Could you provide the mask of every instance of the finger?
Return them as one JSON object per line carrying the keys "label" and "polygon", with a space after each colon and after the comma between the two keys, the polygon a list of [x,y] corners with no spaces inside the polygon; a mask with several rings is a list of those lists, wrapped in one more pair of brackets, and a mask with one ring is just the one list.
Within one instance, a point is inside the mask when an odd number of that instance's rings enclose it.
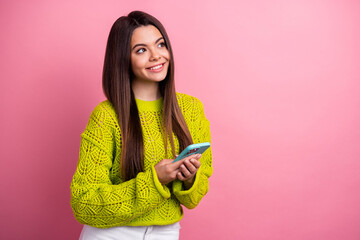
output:
{"label": "finger", "polygon": [[180,171],[186,179],[192,176],[192,174],[187,168],[185,165],[181,165],[180,167]]}
{"label": "finger", "polygon": [[186,159],[182,159],[180,160],[175,162],[171,162],[170,165],[171,169],[174,170],[179,168],[183,163],[183,161]]}
{"label": "finger", "polygon": [[198,169],[199,167],[200,169],[201,163],[199,160],[195,160],[193,159],[189,161]]}
{"label": "finger", "polygon": [[183,159],[185,161],[183,162],[188,161],[189,161],[193,158],[194,158],[195,155],[190,155],[192,156],[188,156]]}
{"label": "finger", "polygon": [[201,154],[195,154],[191,155],[183,159],[188,159],[189,160],[194,158],[198,160],[201,158]]}
{"label": "finger", "polygon": [[197,168],[194,164],[195,160],[193,159],[189,160],[191,161],[186,160],[185,159],[184,164],[189,171],[189,172],[193,174],[196,173],[197,169]]}
{"label": "finger", "polygon": [[184,176],[183,176],[181,172],[178,172],[177,175],[177,179],[181,181],[182,181],[186,180]]}

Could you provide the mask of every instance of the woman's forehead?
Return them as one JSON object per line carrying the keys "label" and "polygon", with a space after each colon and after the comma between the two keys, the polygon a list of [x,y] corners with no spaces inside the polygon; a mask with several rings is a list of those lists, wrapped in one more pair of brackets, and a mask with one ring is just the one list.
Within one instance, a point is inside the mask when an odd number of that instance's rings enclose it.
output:
{"label": "woman's forehead", "polygon": [[155,27],[152,25],[148,25],[146,26],[141,26],[135,29],[133,32],[131,40],[131,45],[133,46],[137,44],[152,44],[156,42],[159,38],[163,37],[159,30]]}

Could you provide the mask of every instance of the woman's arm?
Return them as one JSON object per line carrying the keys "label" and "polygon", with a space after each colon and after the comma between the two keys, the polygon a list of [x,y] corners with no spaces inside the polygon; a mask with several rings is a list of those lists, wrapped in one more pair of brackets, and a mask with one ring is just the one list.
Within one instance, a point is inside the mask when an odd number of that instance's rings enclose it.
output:
{"label": "woman's arm", "polygon": [[[81,223],[102,228],[126,224],[145,213],[159,205],[171,196],[170,192],[168,188],[160,183],[154,167],[144,172],[140,172],[134,179],[114,185],[110,178],[110,171],[112,170],[116,152],[115,147],[114,131],[109,123],[114,120],[107,117],[107,113],[105,108],[99,106],[93,111],[86,129],[82,135],[78,165],[71,184],[71,205],[76,219]],[[115,170],[120,172],[120,169]]]}
{"label": "woman's arm", "polygon": [[[201,164],[196,173],[191,185],[185,187],[183,182],[179,180],[175,180],[173,184],[173,191],[178,200],[186,207],[190,209],[195,208],[206,194],[209,189],[209,183],[208,179],[211,175],[213,171],[212,164],[212,158],[211,147],[203,153],[200,159]],[[204,112],[202,103],[198,99],[195,104],[196,110],[193,115],[191,119],[196,119],[194,123],[193,127],[195,127],[193,137],[194,143],[211,142],[210,123],[206,118]],[[187,187],[192,186],[189,188]]]}

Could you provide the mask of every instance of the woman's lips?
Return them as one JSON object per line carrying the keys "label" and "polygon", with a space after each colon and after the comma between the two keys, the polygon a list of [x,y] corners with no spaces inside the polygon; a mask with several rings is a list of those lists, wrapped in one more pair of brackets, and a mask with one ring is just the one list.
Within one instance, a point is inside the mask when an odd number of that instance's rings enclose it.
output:
{"label": "woman's lips", "polygon": [[165,63],[160,63],[162,64],[159,64],[152,66],[148,68],[145,68],[149,71],[154,72],[161,72],[163,70]]}

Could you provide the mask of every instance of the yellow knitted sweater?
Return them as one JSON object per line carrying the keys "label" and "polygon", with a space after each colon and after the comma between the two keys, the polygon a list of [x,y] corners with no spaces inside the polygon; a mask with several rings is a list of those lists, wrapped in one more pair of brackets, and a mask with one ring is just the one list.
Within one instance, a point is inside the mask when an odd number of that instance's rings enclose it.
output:
{"label": "yellow knitted sweater", "polygon": [[[107,100],[102,102],[93,110],[85,130],[81,135],[81,143],[78,164],[71,185],[71,204],[75,217],[80,223],[101,228],[106,228],[116,226],[140,226],[172,224],[182,219],[183,213],[181,204],[190,209],[196,207],[204,195],[208,192],[209,186],[208,178],[212,175],[212,160],[211,147],[201,156],[201,166],[198,170],[193,185],[190,189],[185,190],[181,181],[175,180],[170,188],[160,183],[157,177],[154,167],[161,160],[167,158],[174,158],[171,150],[165,155],[162,126],[162,112],[163,98],[153,101],[144,101],[136,99],[143,133],[144,147],[144,171],[139,173],[136,177],[126,182],[122,181],[120,168],[121,144],[121,133],[116,113],[111,103]],[[209,121],[205,117],[202,103],[196,98],[182,93],[176,93],[177,100],[193,139],[194,143],[211,142]],[[179,145],[176,137],[173,133],[175,141],[175,152],[179,155]]]}

